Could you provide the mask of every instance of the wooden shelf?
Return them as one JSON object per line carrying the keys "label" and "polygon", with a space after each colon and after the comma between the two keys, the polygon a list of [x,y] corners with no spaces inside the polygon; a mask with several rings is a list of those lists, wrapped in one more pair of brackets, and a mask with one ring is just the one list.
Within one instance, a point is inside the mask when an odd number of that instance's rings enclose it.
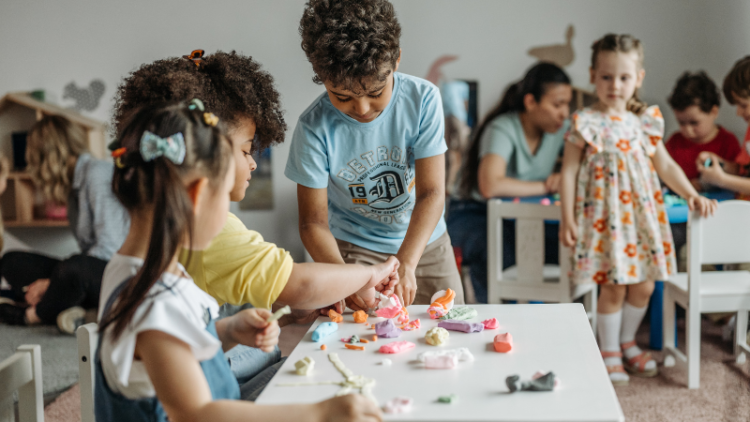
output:
{"label": "wooden shelf", "polygon": [[3,225],[7,228],[23,228],[46,227],[68,227],[69,225],[68,220],[53,220],[34,220],[26,222],[20,222],[9,220],[3,222]]}

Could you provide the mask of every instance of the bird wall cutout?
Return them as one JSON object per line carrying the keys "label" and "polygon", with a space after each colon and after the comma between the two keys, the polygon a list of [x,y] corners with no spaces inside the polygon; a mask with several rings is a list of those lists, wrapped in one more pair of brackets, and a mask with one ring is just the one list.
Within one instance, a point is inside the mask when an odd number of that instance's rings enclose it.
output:
{"label": "bird wall cutout", "polygon": [[88,87],[80,88],[73,82],[71,82],[64,87],[63,99],[71,99],[76,102],[70,108],[76,111],[93,111],[98,107],[101,99],[105,91],[105,85],[103,81],[99,79],[95,79],[90,83]]}
{"label": "bird wall cutout", "polygon": [[536,58],[541,61],[554,63],[560,67],[563,68],[571,64],[575,60],[575,55],[572,43],[572,39],[575,33],[573,25],[569,25],[566,31],[566,42],[567,43],[534,47],[528,50],[528,55]]}

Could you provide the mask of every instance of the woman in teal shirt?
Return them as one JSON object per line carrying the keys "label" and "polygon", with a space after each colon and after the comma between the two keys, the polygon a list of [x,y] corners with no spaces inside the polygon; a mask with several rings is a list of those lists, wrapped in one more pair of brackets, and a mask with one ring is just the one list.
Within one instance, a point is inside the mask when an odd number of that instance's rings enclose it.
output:
{"label": "woman in teal shirt", "polygon": [[[539,63],[530,69],[522,80],[510,86],[499,103],[484,120],[477,130],[462,171],[457,197],[451,200],[447,221],[448,230],[454,245],[462,250],[463,264],[470,267],[472,282],[478,303],[487,303],[487,223],[486,200],[495,197],[515,197],[545,195],[557,193],[560,186],[560,174],[554,171],[564,143],[563,137],[568,127],[569,106],[572,96],[570,80],[563,70],[551,63]],[[503,263],[505,268],[515,264],[515,226],[513,221],[503,221]],[[557,225],[547,224],[545,228],[545,262],[558,263],[558,244]]]}

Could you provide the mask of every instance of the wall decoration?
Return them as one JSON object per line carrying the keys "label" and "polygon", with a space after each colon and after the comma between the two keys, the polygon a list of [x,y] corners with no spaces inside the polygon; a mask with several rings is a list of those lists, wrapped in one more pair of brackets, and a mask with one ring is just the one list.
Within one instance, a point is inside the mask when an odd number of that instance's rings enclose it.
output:
{"label": "wall decoration", "polygon": [[240,210],[272,210],[274,206],[274,199],[272,173],[271,148],[266,148],[265,150],[253,153],[253,158],[257,164],[257,169],[253,172],[244,198],[239,204]]}
{"label": "wall decoration", "polygon": [[566,33],[566,43],[534,47],[528,50],[528,55],[536,58],[541,61],[554,63],[555,64],[562,68],[566,67],[574,61],[575,55],[572,43],[572,39],[575,33],[573,24],[568,26]]}
{"label": "wall decoration", "polygon": [[75,101],[75,104],[69,108],[78,111],[94,111],[99,105],[102,97],[105,91],[105,83],[100,79],[96,79],[91,81],[88,87],[79,88],[74,82],[71,82],[64,87],[63,99],[71,99]]}

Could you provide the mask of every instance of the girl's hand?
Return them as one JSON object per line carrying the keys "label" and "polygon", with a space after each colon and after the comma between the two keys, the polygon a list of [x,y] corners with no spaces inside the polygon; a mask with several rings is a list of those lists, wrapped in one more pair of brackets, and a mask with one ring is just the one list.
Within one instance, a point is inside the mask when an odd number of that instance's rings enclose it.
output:
{"label": "girl's hand", "polygon": [[31,306],[35,306],[39,303],[46,292],[48,288],[50,283],[50,279],[39,279],[34,282],[30,284],[27,288],[25,295],[25,300],[27,304]]}
{"label": "girl's hand", "polygon": [[230,334],[231,338],[237,343],[252,347],[258,348],[267,353],[273,351],[278,342],[280,331],[277,321],[269,323],[266,321],[272,314],[269,310],[253,308],[254,309],[245,309],[231,317]]}
{"label": "girl's hand", "polygon": [[333,398],[316,404],[318,411],[318,416],[315,420],[330,422],[375,422],[382,421],[382,415],[380,410],[377,405],[370,400],[359,394],[350,394]]}
{"label": "girl's hand", "polygon": [[546,179],[545,184],[545,188],[547,192],[551,194],[558,193],[560,190],[562,178],[560,173],[553,173]]}
{"label": "girl's hand", "polygon": [[705,218],[711,215],[713,215],[719,203],[716,200],[707,198],[699,195],[689,197],[687,200],[688,206],[691,211],[698,210],[701,216]]}
{"label": "girl's hand", "polygon": [[726,173],[725,173],[720,164],[720,158],[716,157],[717,158],[711,158],[712,162],[710,166],[706,167],[702,164],[698,165],[698,170],[701,175],[701,182],[707,183],[718,186],[721,186],[722,181]]}
{"label": "girl's hand", "polygon": [[560,226],[559,237],[564,246],[570,247],[574,246],[577,239],[578,230],[576,222],[570,222],[566,223],[562,222]]}

